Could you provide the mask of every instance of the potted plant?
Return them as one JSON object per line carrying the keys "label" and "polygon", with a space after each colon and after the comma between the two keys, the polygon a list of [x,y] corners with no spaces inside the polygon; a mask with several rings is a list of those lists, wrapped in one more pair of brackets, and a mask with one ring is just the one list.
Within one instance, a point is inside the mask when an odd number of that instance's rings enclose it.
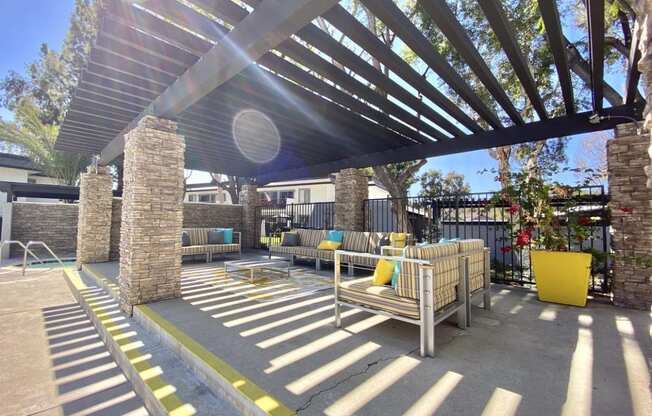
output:
{"label": "potted plant", "polygon": [[536,282],[539,300],[585,307],[591,270],[592,254],[579,251],[582,241],[588,238],[588,228],[594,220],[585,215],[579,203],[582,198],[572,188],[531,175],[526,170],[512,175],[511,184],[495,197],[492,205],[497,205],[506,210],[506,214],[516,219],[508,225],[508,240],[501,251],[528,251],[531,259],[531,267]]}

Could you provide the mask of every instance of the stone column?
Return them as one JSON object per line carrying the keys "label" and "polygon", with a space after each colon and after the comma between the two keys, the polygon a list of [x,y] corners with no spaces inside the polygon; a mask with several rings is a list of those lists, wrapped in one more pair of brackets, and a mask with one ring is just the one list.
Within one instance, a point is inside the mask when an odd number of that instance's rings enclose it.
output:
{"label": "stone column", "polygon": [[649,144],[649,132],[637,134],[635,125],[630,124],[618,126],[615,139],[609,141],[607,147],[608,174],[610,201],[612,214],[611,243],[615,253],[613,266],[614,278],[613,284],[614,304],[621,306],[648,310],[652,304],[652,265],[648,265],[652,258],[652,189],[646,188],[646,176],[642,168],[649,162],[646,150]]}
{"label": "stone column", "polygon": [[112,209],[112,178],[107,167],[101,167],[89,166],[86,173],[81,173],[80,188],[79,212],[76,257],[78,268],[83,264],[109,261],[110,234]]}
{"label": "stone column", "polygon": [[344,169],[336,174],[335,185],[335,228],[339,230],[360,231],[364,231],[364,200],[368,199],[368,178],[360,169]]}
{"label": "stone column", "polygon": [[255,184],[247,184],[242,186],[239,197],[243,212],[242,248],[252,248],[256,246],[255,239],[257,234],[256,227],[260,226],[256,222],[256,209],[259,204],[259,197],[257,187]]}
{"label": "stone column", "polygon": [[120,247],[120,306],[130,314],[134,305],[142,304],[180,296],[181,253],[181,232],[183,220],[184,173],[184,160],[185,142],[183,136],[177,134],[177,125],[173,121],[147,116],[141,120],[135,128],[125,135],[124,169]]}
{"label": "stone column", "polygon": [[[637,15],[637,20],[635,25],[634,32],[639,32],[639,49],[641,53],[641,57],[638,64],[638,68],[642,75],[643,95],[647,103],[644,112],[644,125],[645,129],[652,131],[652,2],[649,0],[634,0],[632,4]],[[648,137],[647,161],[645,165],[645,171],[647,175],[647,187],[652,188],[652,138]]]}

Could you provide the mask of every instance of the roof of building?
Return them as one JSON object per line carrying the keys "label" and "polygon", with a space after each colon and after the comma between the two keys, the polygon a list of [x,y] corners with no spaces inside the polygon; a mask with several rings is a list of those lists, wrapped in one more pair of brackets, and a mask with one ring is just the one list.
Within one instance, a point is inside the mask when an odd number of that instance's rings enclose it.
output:
{"label": "roof of building", "polygon": [[7,153],[0,153],[0,167],[3,167],[19,169],[34,171],[40,171],[32,161],[27,157],[22,155],[18,155]]}

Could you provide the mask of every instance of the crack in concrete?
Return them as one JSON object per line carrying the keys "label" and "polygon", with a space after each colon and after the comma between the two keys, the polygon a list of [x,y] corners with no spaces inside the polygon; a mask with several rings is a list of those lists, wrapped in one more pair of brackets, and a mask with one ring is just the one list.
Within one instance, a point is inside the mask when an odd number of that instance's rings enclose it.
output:
{"label": "crack in concrete", "polygon": [[352,374],[335,383],[331,386],[327,388],[318,391],[310,396],[306,402],[298,408],[297,407],[296,413],[297,415],[306,410],[311,406],[314,399],[326,392],[333,390],[343,384],[347,382],[355,377],[365,374],[373,367],[383,362],[399,358],[404,356],[408,356],[413,354],[419,350],[419,346],[407,353],[399,354],[387,357],[382,357],[374,361],[367,363],[365,368],[358,372]]}

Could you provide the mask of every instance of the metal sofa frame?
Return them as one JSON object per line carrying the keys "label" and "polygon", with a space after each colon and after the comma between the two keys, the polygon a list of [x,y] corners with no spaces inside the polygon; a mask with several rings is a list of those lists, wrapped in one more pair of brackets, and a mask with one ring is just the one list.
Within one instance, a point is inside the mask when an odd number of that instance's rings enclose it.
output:
{"label": "metal sofa frame", "polygon": [[[467,325],[467,309],[468,265],[468,256],[461,254],[452,255],[431,260],[422,260],[344,251],[335,250],[335,275],[334,279],[335,303],[335,326],[341,328],[341,307],[348,307],[387,317],[420,326],[420,356],[435,357],[435,326],[455,313],[457,317],[458,328],[465,329]],[[369,307],[364,305],[345,301],[339,299],[339,287],[341,279],[340,258],[342,254],[368,257],[414,263],[419,264],[419,320],[383,310]],[[433,294],[437,286],[432,263],[451,258],[458,258],[461,278],[456,290],[457,294],[457,300],[438,311],[434,311],[434,303]]]}

